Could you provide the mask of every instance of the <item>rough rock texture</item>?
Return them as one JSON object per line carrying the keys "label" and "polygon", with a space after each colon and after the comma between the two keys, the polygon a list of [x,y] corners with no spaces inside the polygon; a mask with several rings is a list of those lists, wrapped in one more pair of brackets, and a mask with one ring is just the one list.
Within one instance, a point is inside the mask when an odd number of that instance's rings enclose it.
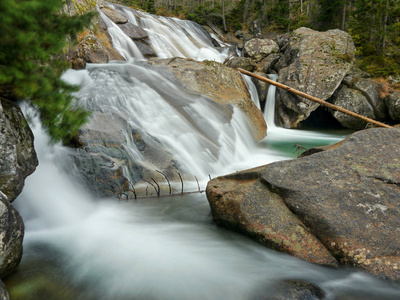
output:
{"label": "rough rock texture", "polygon": [[123,24],[119,25],[119,26],[124,33],[133,40],[140,51],[143,55],[145,57],[156,57],[157,55],[155,51],[151,45],[149,39],[147,32],[138,26],[134,25],[130,23],[125,23],[127,24]]}
{"label": "rough rock texture", "polygon": [[[332,100],[332,103],[338,106],[372,119],[376,119],[376,114],[375,116],[374,110],[370,103],[363,93],[357,90],[348,88],[346,86],[342,86],[335,94]],[[332,114],[344,127],[357,130],[366,128],[367,122],[335,110]]]}
{"label": "rough rock texture", "polygon": [[[127,189],[132,189],[131,183],[136,184],[144,178],[154,178],[158,181],[165,181],[161,174],[151,171],[150,165],[154,165],[165,173],[168,178],[179,180],[177,177],[177,172],[181,172],[172,157],[163,147],[158,141],[147,134],[145,142],[142,133],[130,127],[126,117],[121,113],[111,110],[108,112],[101,112],[97,111],[93,113],[88,123],[83,126],[80,130],[78,139],[81,146],[71,157],[82,177],[91,190],[96,192],[103,196],[109,196],[114,195],[119,191],[114,189],[118,185]],[[129,133],[134,144],[146,161],[147,169],[140,163],[132,158],[129,150],[125,146],[127,142],[125,132]],[[127,177],[123,174],[130,174],[130,184]]]}
{"label": "rough rock texture", "polygon": [[[107,27],[101,19],[102,18],[95,18],[92,27],[85,30],[78,35],[78,45],[68,50],[66,54],[67,59],[73,69],[84,69],[87,63],[106,63],[112,60],[126,60],[113,48],[111,38],[107,31]],[[73,1],[68,1],[64,7],[64,11],[70,15],[81,14],[95,10],[96,6],[96,1],[86,0],[71,0]],[[111,15],[115,13],[116,17],[121,14],[106,6],[102,6],[102,11]]]}
{"label": "rough rock texture", "polygon": [[255,61],[255,62],[259,62],[266,57],[272,53],[275,53],[279,51],[279,48],[276,42],[272,40],[267,39],[263,39],[255,38],[246,42],[244,46],[244,52],[245,56],[249,57]]}
{"label": "rough rock texture", "polygon": [[18,212],[9,202],[6,195],[0,191],[0,278],[4,278],[15,270],[22,257],[22,245],[24,233],[24,224]]}
{"label": "rough rock texture", "polygon": [[[297,222],[280,224],[279,228],[289,227],[302,228],[307,236],[302,245],[293,248],[298,256],[306,256],[307,251],[303,251],[303,246],[312,244],[304,242],[313,238],[322,244],[339,263],[356,267],[375,275],[396,280],[400,279],[400,202],[400,147],[400,129],[368,129],[353,134],[344,141],[333,146],[324,151],[290,161],[281,161],[251,170],[213,179],[207,186],[207,194],[216,222],[247,232],[253,237],[258,230],[267,229],[280,222],[281,214],[270,212],[276,210],[276,201],[280,201],[287,212],[293,214],[292,219],[299,218]],[[276,249],[276,237],[259,233],[258,239],[265,244],[271,243]],[[248,213],[253,205],[254,214],[250,217],[244,218]],[[244,194],[242,201],[239,197],[231,197],[236,194]],[[285,240],[281,238],[280,243],[281,247],[286,246]],[[323,247],[317,247],[318,253],[323,253]],[[290,231],[284,231],[286,236],[290,236]],[[308,260],[313,257],[311,253]]]}
{"label": "rough rock texture", "polygon": [[217,178],[209,182],[207,186],[207,194],[213,215],[213,219],[217,224],[243,232],[252,236],[270,248],[290,254],[310,262],[326,265],[336,265],[336,261],[323,245],[312,235],[298,217],[293,214],[285,204],[280,196],[272,191],[266,189],[259,177],[261,167]]}
{"label": "rough rock texture", "polygon": [[35,170],[38,163],[33,143],[33,135],[20,109],[17,105],[0,98],[0,189],[8,198],[10,202],[14,201],[22,190],[25,178]]}
{"label": "rough rock texture", "polygon": [[[267,96],[270,85],[270,84],[264,81],[258,80],[254,80],[254,83],[257,89],[258,94],[260,103],[263,101],[265,101]],[[266,73],[258,72],[254,72],[256,75],[268,78],[268,75],[264,74]]]}
{"label": "rough rock texture", "polygon": [[226,64],[228,66],[234,69],[239,68],[252,72],[255,69],[256,65],[250,58],[244,57],[233,57],[233,58],[229,60]]}
{"label": "rough rock texture", "polygon": [[267,127],[261,111],[255,105],[251,99],[240,73],[219,63],[212,61],[197,62],[189,59],[174,58],[172,59],[158,59],[149,62],[156,65],[167,67],[164,71],[168,71],[171,75],[167,77],[171,80],[177,82],[185,88],[205,95],[219,103],[231,105],[240,109],[246,115],[252,130],[255,139],[259,140],[265,137]]}
{"label": "rough rock texture", "polygon": [[388,96],[385,100],[385,102],[388,108],[389,114],[391,119],[397,122],[400,122],[400,91],[396,91]]}
{"label": "rough rock texture", "polygon": [[117,11],[105,5],[101,5],[100,8],[103,13],[116,24],[124,24],[128,22],[128,18]]}
{"label": "rough rock texture", "polygon": [[[277,64],[279,70],[279,82],[287,85],[323,100],[328,99],[335,91],[351,68],[353,63],[355,47],[349,34],[343,31],[337,29],[324,32],[320,32],[305,28],[299,28],[293,32],[283,56]],[[284,90],[279,90],[277,105],[278,120],[281,125],[288,128],[293,128],[298,127],[300,122],[306,119],[312,112],[318,108],[320,104],[303,99],[292,94]]]}
{"label": "rough rock texture", "polygon": [[0,300],[9,300],[9,295],[3,282],[0,279]]}
{"label": "rough rock texture", "polygon": [[314,300],[325,299],[325,292],[319,287],[313,283],[302,280],[283,280],[267,287],[264,296],[261,292],[261,295],[258,294],[253,298],[250,299],[259,300]]}
{"label": "rough rock texture", "polygon": [[275,65],[279,60],[281,56],[279,53],[271,53],[271,54],[264,58],[257,66],[257,71],[262,72],[266,74],[275,73],[274,70]]}

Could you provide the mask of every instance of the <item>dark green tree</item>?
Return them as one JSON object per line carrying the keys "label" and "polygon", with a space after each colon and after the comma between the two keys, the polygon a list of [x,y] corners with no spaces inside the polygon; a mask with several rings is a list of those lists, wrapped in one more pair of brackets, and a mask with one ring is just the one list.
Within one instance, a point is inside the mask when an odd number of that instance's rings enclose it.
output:
{"label": "dark green tree", "polygon": [[80,16],[70,16],[61,12],[63,5],[63,0],[53,0],[49,1],[37,0],[0,0],[0,96],[6,97],[11,100],[24,99],[28,100],[31,105],[37,108],[44,126],[53,140],[57,141],[77,131],[86,120],[89,113],[75,106],[74,99],[70,94],[78,88],[67,84],[60,79],[61,74],[69,67],[63,54],[68,43],[75,41],[78,32],[91,23],[92,13]]}

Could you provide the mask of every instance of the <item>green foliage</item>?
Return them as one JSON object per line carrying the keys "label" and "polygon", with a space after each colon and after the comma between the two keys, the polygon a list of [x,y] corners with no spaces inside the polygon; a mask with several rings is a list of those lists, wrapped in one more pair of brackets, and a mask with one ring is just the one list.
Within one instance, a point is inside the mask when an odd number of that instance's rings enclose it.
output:
{"label": "green foliage", "polygon": [[201,5],[196,7],[193,13],[187,13],[186,18],[202,25],[206,25],[206,21],[210,21],[214,24],[218,25],[222,25],[222,11],[220,7],[216,5],[217,6],[211,7],[207,7],[203,5]]}
{"label": "green foliage", "polygon": [[17,99],[27,99],[31,105],[38,109],[44,126],[54,141],[60,140],[69,134],[75,133],[88,117],[88,113],[74,105],[74,100],[71,94],[76,88],[60,80],[61,73],[67,69],[68,65],[63,55],[63,51],[69,41],[75,40],[77,33],[90,23],[93,14],[72,17],[66,14],[59,13],[64,5],[62,0],[43,1],[39,0],[0,0],[0,7],[0,91],[4,94],[12,95]]}

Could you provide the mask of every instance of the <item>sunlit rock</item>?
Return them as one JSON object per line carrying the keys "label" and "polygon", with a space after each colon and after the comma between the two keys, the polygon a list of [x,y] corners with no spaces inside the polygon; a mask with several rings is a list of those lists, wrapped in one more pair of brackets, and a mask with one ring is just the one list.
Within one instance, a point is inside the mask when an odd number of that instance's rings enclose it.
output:
{"label": "sunlit rock", "polygon": [[267,245],[310,261],[320,259],[320,253],[331,253],[324,258],[334,257],[339,263],[358,268],[377,276],[398,280],[400,276],[400,203],[400,171],[400,129],[369,129],[355,133],[342,142],[324,149],[329,150],[307,155],[295,160],[277,162],[250,170],[216,178],[208,183],[207,194],[212,210],[214,220],[219,224],[245,232]]}
{"label": "sunlit rock", "polygon": [[246,86],[239,72],[234,70],[219,63],[212,61],[197,62],[192,60],[177,58],[179,59],[154,60],[149,63],[161,65],[168,67],[169,72],[174,76],[174,80],[187,89],[200,93],[209,97],[218,103],[231,105],[240,109],[246,116],[248,120],[254,136],[257,141],[266,136],[266,124],[261,111],[259,110],[251,99]]}

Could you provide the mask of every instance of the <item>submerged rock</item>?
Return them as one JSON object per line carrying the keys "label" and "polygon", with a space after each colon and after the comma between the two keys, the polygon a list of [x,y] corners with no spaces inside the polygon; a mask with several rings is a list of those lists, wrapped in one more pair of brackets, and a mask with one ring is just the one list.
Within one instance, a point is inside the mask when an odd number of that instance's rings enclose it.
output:
{"label": "submerged rock", "polygon": [[[320,253],[328,253],[325,258],[334,257],[339,263],[358,268],[377,276],[396,280],[400,279],[400,202],[400,150],[398,146],[400,142],[400,129],[370,129],[355,133],[342,142],[330,147],[326,147],[329,151],[319,152],[293,160],[278,162],[214,179],[207,184],[207,196],[211,206],[214,220],[219,224],[245,232],[265,244],[273,245],[276,250],[277,233],[286,238],[280,238],[279,244],[282,249],[287,245],[295,245],[289,238],[294,232],[298,240],[300,235],[293,230],[303,228],[304,232],[299,246],[293,248],[295,255],[309,261],[320,259]],[[304,250],[305,245],[318,248],[310,252]],[[283,229],[282,233],[272,228],[276,224]],[[283,207],[276,214],[276,203]],[[282,211],[286,211],[286,218],[281,219]],[[236,193],[244,196],[233,197]],[[253,214],[246,218],[251,210]],[[264,234],[274,232],[274,235]],[[310,243],[306,241],[319,241]]]}
{"label": "submerged rock", "polygon": [[[331,97],[342,81],[344,77],[348,74],[353,64],[355,47],[350,35],[343,31],[337,29],[324,32],[320,32],[305,28],[299,28],[293,32],[285,49],[284,55],[279,61],[276,67],[279,71],[279,82],[326,101],[330,97]],[[298,127],[301,121],[305,120],[310,114],[320,106],[320,104],[302,98],[292,94],[284,90],[278,90],[277,106],[278,120],[283,127],[290,128]]]}

